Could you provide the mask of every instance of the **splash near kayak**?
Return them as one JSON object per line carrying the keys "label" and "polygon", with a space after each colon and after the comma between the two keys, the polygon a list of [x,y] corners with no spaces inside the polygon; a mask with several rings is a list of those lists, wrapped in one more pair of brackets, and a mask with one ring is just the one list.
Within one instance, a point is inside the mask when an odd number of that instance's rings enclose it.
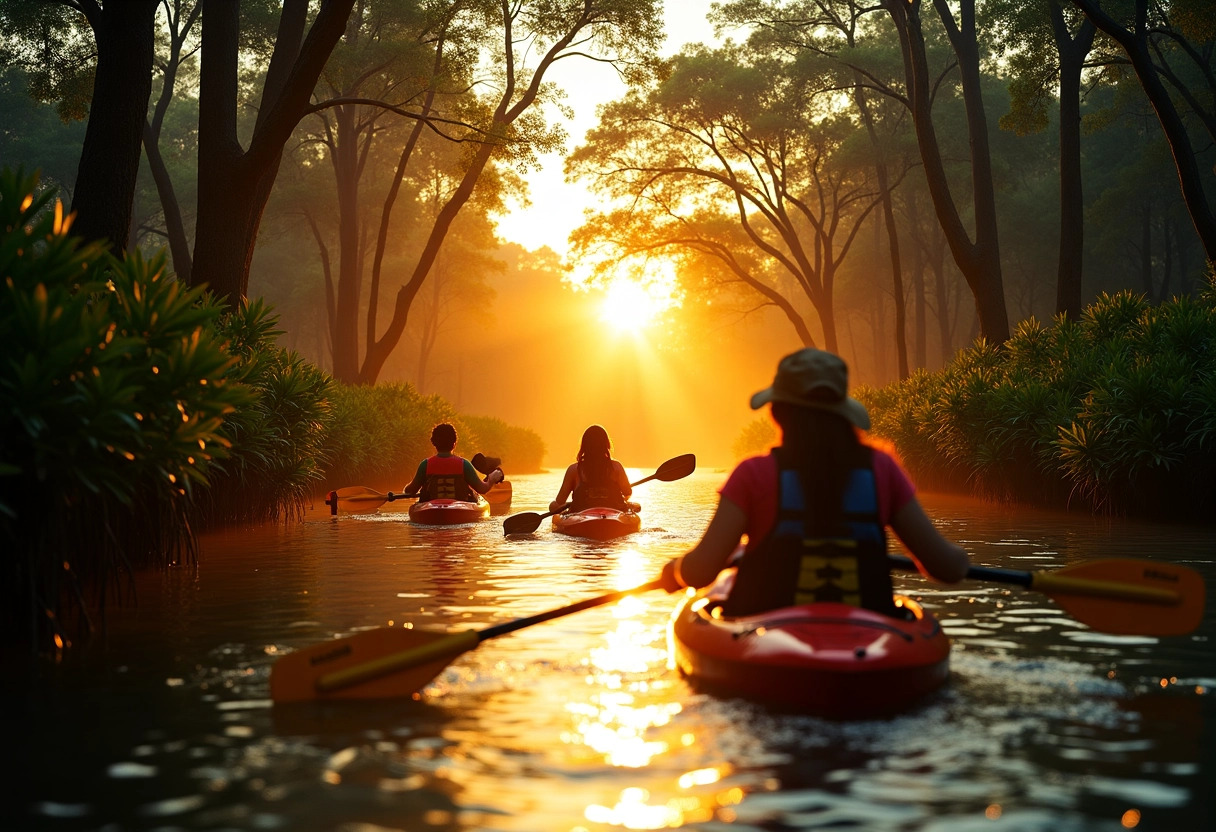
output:
{"label": "splash near kayak", "polygon": [[608,508],[597,507],[552,516],[552,527],[555,532],[571,536],[600,541],[609,541],[640,530],[641,521],[640,516],[634,509],[624,511]]}
{"label": "splash near kayak", "polygon": [[937,620],[912,599],[896,595],[896,604],[909,618],[902,620],[845,604],[817,603],[781,608],[756,615],[731,619],[723,618],[719,604],[727,597],[736,571],[729,568],[710,586],[692,594],[676,609],[669,630],[669,647],[676,666],[696,685],[720,694],[747,698],[783,709],[834,719],[860,719],[885,716],[907,709],[944,684],[948,677],[950,642]]}
{"label": "splash near kayak", "polygon": [[479,521],[488,514],[491,504],[484,502],[469,502],[446,499],[437,499],[415,503],[409,508],[409,517],[412,522],[424,525],[453,525],[473,523]]}

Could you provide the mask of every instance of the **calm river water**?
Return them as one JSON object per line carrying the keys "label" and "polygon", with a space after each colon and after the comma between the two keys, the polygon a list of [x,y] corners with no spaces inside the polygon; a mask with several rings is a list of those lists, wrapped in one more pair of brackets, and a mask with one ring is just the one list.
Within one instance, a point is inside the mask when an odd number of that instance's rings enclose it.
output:
{"label": "calm river water", "polygon": [[[499,517],[468,528],[412,527],[404,512],[330,518],[319,503],[301,523],[233,531],[204,538],[198,568],[140,577],[137,605],[111,610],[106,634],[52,664],[3,673],[9,751],[0,829],[101,830],[511,830],[561,832],[631,829],[766,830],[1205,830],[1216,828],[1216,617],[1210,610],[1196,635],[1164,639],[1104,636],[1085,629],[1034,592],[972,582],[944,590],[909,576],[897,581],[940,617],[954,641],[951,681],[942,692],[908,715],[884,721],[833,723],[697,693],[667,667],[665,633],[674,598],[654,592],[490,640],[453,662],[421,700],[271,707],[267,678],[276,654],[389,622],[438,629],[483,627],[652,579],[663,561],[695,541],[711,513],[724,472],[699,472],[685,481],[643,485],[643,532],[608,545],[556,537],[545,523],[534,536],[505,541]],[[947,533],[964,544],[979,564],[1026,569],[1048,568],[1104,556],[1152,557],[1192,565],[1216,588],[1216,532],[1047,513],[929,495],[922,500]],[[557,473],[515,478],[514,513],[546,506],[559,481]]]}

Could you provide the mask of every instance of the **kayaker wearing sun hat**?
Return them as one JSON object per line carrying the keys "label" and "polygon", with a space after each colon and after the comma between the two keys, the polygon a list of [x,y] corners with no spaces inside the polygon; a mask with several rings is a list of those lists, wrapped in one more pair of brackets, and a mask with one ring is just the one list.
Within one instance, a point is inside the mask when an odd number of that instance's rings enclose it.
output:
{"label": "kayaker wearing sun hat", "polygon": [[939,534],[916,499],[914,486],[897,462],[886,452],[863,443],[860,434],[871,426],[864,405],[848,396],[848,367],[836,354],[806,347],[781,359],[772,385],[751,396],[752,410],[770,403],[772,416],[782,430],[782,444],[765,456],[747,458],[736,467],[720,491],[720,502],[700,542],[681,558],[670,561],[662,572],[668,591],[708,585],[728,563],[744,533],[748,539],[732,592],[723,608],[723,615],[738,616],[813,601],[837,601],[896,615],[887,560],[886,525],[894,529],[925,575],[950,584],[964,578],[970,562],[965,551]]}

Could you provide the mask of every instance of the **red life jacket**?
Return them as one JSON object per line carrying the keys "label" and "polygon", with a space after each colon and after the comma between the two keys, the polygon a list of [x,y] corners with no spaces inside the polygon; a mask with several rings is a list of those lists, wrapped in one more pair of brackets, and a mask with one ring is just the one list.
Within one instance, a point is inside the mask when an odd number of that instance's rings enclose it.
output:
{"label": "red life jacket", "polygon": [[421,501],[440,499],[447,499],[471,502],[477,500],[472,489],[465,480],[464,471],[465,460],[458,456],[436,456],[426,459],[426,482],[421,490],[419,497]]}

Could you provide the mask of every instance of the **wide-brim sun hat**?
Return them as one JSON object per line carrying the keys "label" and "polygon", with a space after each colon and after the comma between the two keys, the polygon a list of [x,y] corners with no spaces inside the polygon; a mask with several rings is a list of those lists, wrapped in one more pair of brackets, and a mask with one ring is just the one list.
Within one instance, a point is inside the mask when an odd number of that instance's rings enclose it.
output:
{"label": "wide-brim sun hat", "polygon": [[863,430],[870,430],[871,423],[864,405],[848,396],[848,371],[846,363],[833,353],[813,348],[804,348],[781,359],[772,385],[754,394],[750,401],[751,409],[757,409],[771,402],[780,402],[835,413]]}

